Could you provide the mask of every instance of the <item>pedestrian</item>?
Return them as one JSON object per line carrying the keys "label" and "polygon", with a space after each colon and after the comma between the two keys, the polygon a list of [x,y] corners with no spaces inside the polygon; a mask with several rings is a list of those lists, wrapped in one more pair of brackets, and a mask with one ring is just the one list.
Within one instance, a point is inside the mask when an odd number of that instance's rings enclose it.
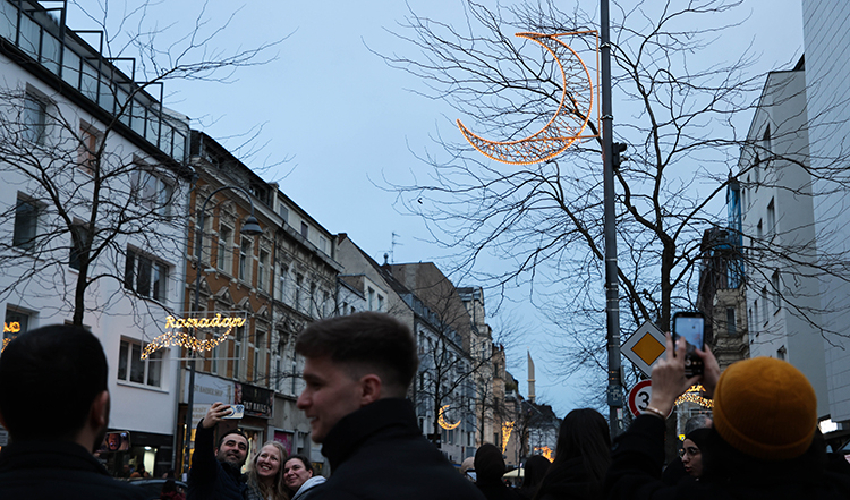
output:
{"label": "pedestrian", "polygon": [[703,452],[710,438],[711,431],[708,429],[695,429],[687,434],[680,450],[680,458],[685,471],[689,476],[697,480],[703,475]]}
{"label": "pedestrian", "polygon": [[286,450],[279,441],[267,441],[255,456],[248,469],[247,480],[248,486],[246,500],[290,500],[289,492],[284,483],[283,465],[288,457]]}
{"label": "pedestrian", "polygon": [[573,409],[563,420],[560,427],[554,460],[535,498],[541,500],[602,499],[602,487],[604,478],[611,460],[610,455],[611,444],[609,427],[603,416],[595,410],[589,408]]}
{"label": "pedestrian", "polygon": [[476,480],[475,484],[487,500],[522,500],[521,495],[514,489],[509,487],[503,482],[502,477],[505,473],[505,463],[500,449],[491,444],[484,444],[477,449],[475,456],[474,465],[476,473]]}
{"label": "pedestrian", "polygon": [[193,454],[192,467],[189,473],[187,500],[243,500],[247,487],[245,479],[241,473],[241,468],[247,459],[248,449],[248,439],[242,430],[236,429],[224,432],[219,440],[218,447],[213,448],[215,428],[222,418],[231,413],[230,406],[216,401],[207,411],[204,418],[197,425],[195,437],[195,450]]}
{"label": "pedestrian", "polygon": [[305,360],[303,375],[306,386],[296,403],[311,421],[313,442],[322,443],[322,454],[328,458],[333,475],[312,493],[310,500],[353,498],[421,500],[465,500],[482,498],[475,487],[459,475],[441,452],[421,435],[413,405],[406,397],[418,365],[416,342],[408,328],[386,313],[362,312],[310,323],[298,336],[295,349]]}
{"label": "pedestrian", "polygon": [[0,499],[55,500],[145,499],[143,490],[113,479],[92,453],[101,446],[109,425],[110,395],[108,388],[108,364],[100,341],[83,327],[56,325],[31,330],[10,341],[0,357],[0,422],[8,431],[9,442],[0,451]]}
{"label": "pedestrian", "polygon": [[302,455],[292,455],[286,462],[284,470],[285,475],[284,480],[287,487],[290,491],[292,500],[305,500],[314,488],[324,483],[326,480],[322,475],[314,475],[314,468],[308,459]]}
{"label": "pedestrian", "polygon": [[[725,499],[770,500],[799,499],[817,500],[850,498],[850,477],[827,470],[823,446],[813,440],[817,427],[817,403],[814,390],[804,375],[789,363],[772,358],[760,357],[734,363],[721,374],[716,360],[710,351],[696,350],[704,362],[704,374],[689,378],[685,376],[685,343],[674,348],[672,338],[667,334],[665,356],[653,366],[653,390],[646,411],[635,419],[630,428],[617,439],[605,485],[608,499]],[[678,397],[698,381],[703,384],[707,397],[713,396],[713,426],[701,448],[703,473],[699,481],[683,481],[671,487],[660,480],[666,418]]]}
{"label": "pedestrian", "polygon": [[547,473],[549,468],[552,464],[547,458],[541,455],[534,455],[527,459],[524,469],[524,474],[521,489],[520,487],[519,492],[526,500],[532,500],[540,487],[544,478]]}

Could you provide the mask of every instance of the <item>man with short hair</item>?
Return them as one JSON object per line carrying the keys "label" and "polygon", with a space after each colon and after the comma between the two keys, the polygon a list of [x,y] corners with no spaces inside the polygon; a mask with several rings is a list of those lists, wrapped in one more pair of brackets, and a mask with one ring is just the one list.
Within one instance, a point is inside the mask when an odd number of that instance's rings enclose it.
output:
{"label": "man with short hair", "polygon": [[231,414],[230,405],[217,402],[209,408],[204,418],[198,424],[195,436],[195,449],[189,474],[187,500],[242,500],[247,487],[245,479],[240,470],[247,458],[248,450],[248,441],[243,431],[235,429],[226,432],[220,437],[218,447],[213,448],[215,427],[222,417]]}
{"label": "man with short hair", "polygon": [[0,450],[0,498],[52,499],[145,499],[143,490],[112,479],[106,470],[91,453],[102,445],[109,422],[110,398],[107,382],[108,366],[100,341],[91,333],[81,327],[56,325],[35,329],[20,335],[9,343],[0,358],[0,421],[9,433],[9,444]]}
{"label": "man with short hair", "polygon": [[414,338],[409,329],[385,313],[363,312],[311,323],[299,336],[295,348],[297,353],[305,356],[304,377],[306,387],[296,403],[312,421],[312,439],[323,445],[322,452],[330,461],[332,475],[325,484],[314,489],[310,500],[358,498],[383,499],[484,499],[475,487],[458,474],[438,449],[421,435],[412,403],[405,398],[418,366],[418,356]]}

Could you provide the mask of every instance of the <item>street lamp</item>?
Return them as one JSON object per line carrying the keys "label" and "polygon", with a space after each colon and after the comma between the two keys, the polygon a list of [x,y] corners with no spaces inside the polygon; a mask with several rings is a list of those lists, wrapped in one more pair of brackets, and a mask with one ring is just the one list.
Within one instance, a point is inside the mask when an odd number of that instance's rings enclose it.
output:
{"label": "street lamp", "polygon": [[[205,221],[205,211],[207,204],[217,192],[227,189],[238,190],[245,194],[250,204],[251,212],[244,220],[240,230],[240,234],[251,236],[261,235],[263,231],[254,215],[254,205],[249,192],[243,188],[236,186],[223,186],[211,192],[204,202],[196,226],[196,230],[200,230],[200,237],[196,239],[196,270],[194,300],[194,311],[197,312],[199,308],[199,294],[201,271],[202,250],[203,246]],[[189,365],[189,374],[187,398],[186,427],[184,438],[185,443],[184,464],[184,471],[188,472],[189,465],[190,437],[192,426],[192,419],[194,400],[195,368],[196,370],[195,350],[192,349]]]}

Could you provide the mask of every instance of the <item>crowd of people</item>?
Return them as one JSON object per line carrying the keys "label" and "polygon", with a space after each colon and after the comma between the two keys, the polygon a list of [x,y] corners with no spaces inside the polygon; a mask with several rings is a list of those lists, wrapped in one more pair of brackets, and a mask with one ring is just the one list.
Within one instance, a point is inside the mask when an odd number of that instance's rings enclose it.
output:
{"label": "crowd of people", "polygon": [[[219,422],[231,412],[230,404],[213,403],[197,426],[192,466],[188,476],[187,500],[462,499],[466,500],[703,499],[850,499],[850,464],[841,456],[827,454],[823,436],[818,432],[816,394],[803,374],[787,362],[771,358],[756,358],[735,363],[722,373],[710,351],[697,351],[705,367],[702,375],[685,376],[685,345],[675,346],[668,334],[665,355],[653,368],[653,389],[649,405],[624,433],[611,442],[608,424],[600,413],[588,408],[572,410],[562,421],[553,462],[538,456],[528,458],[522,488],[510,488],[501,480],[506,468],[500,449],[490,443],[478,447],[474,459],[476,478],[474,484],[448,462],[441,452],[421,435],[412,403],[405,397],[419,364],[415,340],[406,327],[385,313],[359,313],[312,323],[297,337],[296,352],[305,358],[303,377],[307,385],[296,403],[311,421],[313,440],[320,444],[333,472],[328,479],[316,473],[308,457],[289,454],[281,442],[267,441],[249,457],[249,440],[240,429],[226,428],[217,433]],[[92,454],[102,444],[109,421],[108,365],[99,340],[85,329],[69,326],[51,326],[30,331],[11,341],[0,359],[0,421],[9,432],[9,444],[0,450],[0,499],[143,499],[140,489],[112,479]],[[701,383],[715,402],[711,419],[689,423],[680,454],[681,460],[664,467],[665,421],[678,397],[695,383]],[[171,480],[162,498],[181,499]],[[52,397],[41,397],[49,387]]]}

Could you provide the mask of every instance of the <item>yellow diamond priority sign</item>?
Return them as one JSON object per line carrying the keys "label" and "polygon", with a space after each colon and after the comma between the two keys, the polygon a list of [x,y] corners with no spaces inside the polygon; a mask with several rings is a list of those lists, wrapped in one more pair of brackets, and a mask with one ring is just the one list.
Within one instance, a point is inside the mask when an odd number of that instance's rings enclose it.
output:
{"label": "yellow diamond priority sign", "polygon": [[659,329],[650,321],[646,321],[638,329],[621,347],[621,353],[626,357],[648,376],[651,376],[652,366],[663,354],[666,349],[665,344],[665,338],[663,332]]}

